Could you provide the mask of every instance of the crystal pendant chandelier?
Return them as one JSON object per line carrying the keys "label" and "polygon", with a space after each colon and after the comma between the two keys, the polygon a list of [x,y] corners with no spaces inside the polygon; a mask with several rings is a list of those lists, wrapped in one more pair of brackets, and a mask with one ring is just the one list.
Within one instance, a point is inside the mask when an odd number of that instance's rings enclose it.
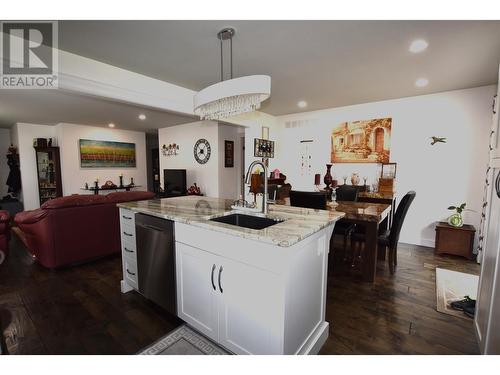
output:
{"label": "crystal pendant chandelier", "polygon": [[[270,76],[264,75],[254,75],[241,77],[233,79],[232,48],[232,38],[236,31],[232,28],[227,28],[220,31],[217,36],[220,41],[221,63],[221,81],[198,92],[194,97],[194,113],[199,116],[203,120],[218,120],[245,113],[254,111],[260,108],[260,103],[270,97],[271,81]],[[223,57],[223,41],[229,40],[230,50],[230,80],[224,80]]]}

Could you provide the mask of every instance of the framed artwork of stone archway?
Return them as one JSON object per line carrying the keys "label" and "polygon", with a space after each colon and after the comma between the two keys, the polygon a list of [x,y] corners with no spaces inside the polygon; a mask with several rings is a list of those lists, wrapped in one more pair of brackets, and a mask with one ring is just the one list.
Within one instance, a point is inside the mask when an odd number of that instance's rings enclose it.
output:
{"label": "framed artwork of stone archway", "polygon": [[358,121],[346,122],[340,124],[333,129],[331,135],[331,163],[388,163],[390,159],[390,152],[391,134],[392,118],[383,118],[381,119],[375,119]]}

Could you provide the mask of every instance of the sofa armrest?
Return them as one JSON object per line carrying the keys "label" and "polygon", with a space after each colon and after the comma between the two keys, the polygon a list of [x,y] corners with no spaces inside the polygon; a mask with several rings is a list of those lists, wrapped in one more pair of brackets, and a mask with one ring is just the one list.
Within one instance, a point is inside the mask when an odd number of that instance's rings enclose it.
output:
{"label": "sofa armrest", "polygon": [[28,211],[24,211],[17,214],[14,218],[15,223],[21,226],[24,224],[33,224],[41,220],[47,216],[47,211],[42,209],[34,209],[36,210]]}
{"label": "sofa armrest", "polygon": [[10,218],[10,215],[8,211],[4,210],[0,210],[0,223],[5,223],[9,222]]}

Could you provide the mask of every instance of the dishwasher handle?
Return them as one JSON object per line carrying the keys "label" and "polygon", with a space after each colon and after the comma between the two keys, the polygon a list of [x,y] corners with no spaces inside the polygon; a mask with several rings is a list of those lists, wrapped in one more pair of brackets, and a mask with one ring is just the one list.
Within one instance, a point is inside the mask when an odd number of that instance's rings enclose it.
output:
{"label": "dishwasher handle", "polygon": [[144,224],[140,223],[142,224],[137,224],[135,225],[139,226],[156,231],[160,232],[164,232],[165,230],[161,228],[148,224]]}

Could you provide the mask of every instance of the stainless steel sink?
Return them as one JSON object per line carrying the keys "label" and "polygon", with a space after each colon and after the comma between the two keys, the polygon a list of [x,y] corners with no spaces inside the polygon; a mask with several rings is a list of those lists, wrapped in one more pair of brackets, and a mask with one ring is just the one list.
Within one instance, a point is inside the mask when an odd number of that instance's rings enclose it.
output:
{"label": "stainless steel sink", "polygon": [[248,215],[242,214],[229,214],[229,215],[217,217],[209,220],[247,228],[254,229],[258,230],[266,228],[279,223],[284,220]]}

